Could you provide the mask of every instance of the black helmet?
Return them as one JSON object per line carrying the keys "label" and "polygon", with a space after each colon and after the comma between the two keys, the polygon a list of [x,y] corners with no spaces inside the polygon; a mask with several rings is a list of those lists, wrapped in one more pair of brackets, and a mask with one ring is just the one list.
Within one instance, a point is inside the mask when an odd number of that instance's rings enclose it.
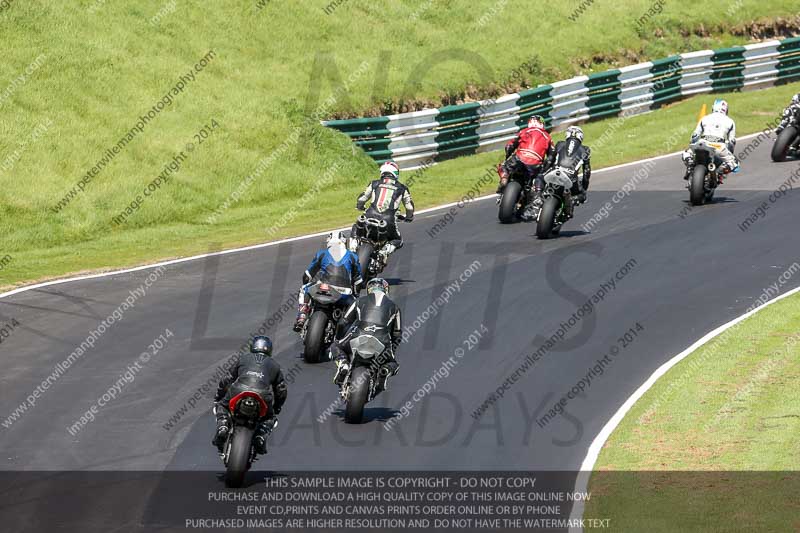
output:
{"label": "black helmet", "polygon": [[250,347],[250,351],[253,353],[259,353],[268,356],[272,356],[273,346],[272,342],[269,337],[263,336],[257,336],[252,339]]}

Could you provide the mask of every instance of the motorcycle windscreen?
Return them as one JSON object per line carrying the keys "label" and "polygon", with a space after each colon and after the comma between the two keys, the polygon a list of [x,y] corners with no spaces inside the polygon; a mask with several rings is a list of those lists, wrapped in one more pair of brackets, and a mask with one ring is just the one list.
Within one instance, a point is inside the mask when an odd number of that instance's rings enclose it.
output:
{"label": "motorcycle windscreen", "polygon": [[353,354],[357,354],[361,357],[365,359],[380,355],[385,349],[385,345],[372,335],[362,335],[350,341],[350,346]]}

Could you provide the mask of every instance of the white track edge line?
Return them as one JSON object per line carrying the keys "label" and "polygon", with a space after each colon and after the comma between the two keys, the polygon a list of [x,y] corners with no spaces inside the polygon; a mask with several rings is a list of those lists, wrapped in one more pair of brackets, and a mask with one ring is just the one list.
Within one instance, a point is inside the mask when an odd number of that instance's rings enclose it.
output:
{"label": "white track edge line", "polygon": [[[639,399],[664,375],[672,368],[708,342],[734,326],[772,304],[800,292],[800,286],[772,299],[744,314],[724,324],[709,332],[693,344],[658,367],[650,376],[622,405],[604,426],[592,442],[582,463],[575,483],[574,492],[587,492],[589,478],[593,470],[601,450],[613,432]],[[574,505],[570,518],[578,519],[582,517],[584,509],[584,501],[579,501]],[[582,531],[582,529],[571,529],[569,531]]]}
{"label": "white track edge line", "polygon": [[[169,260],[130,268],[53,280],[20,287],[0,294],[0,299],[5,298],[28,291],[50,286],[79,281],[102,278],[182,263],[207,258],[213,256],[249,251],[322,236],[333,231],[345,231],[350,227],[344,227],[275,241],[203,254]],[[594,174],[672,157],[683,152],[675,152],[668,154],[649,158],[600,169],[594,171]],[[459,205],[462,202],[453,202],[421,210],[417,214],[423,214]],[[469,203],[496,198],[497,194],[491,194],[473,199]],[[743,140],[763,134],[763,131],[738,138]]]}

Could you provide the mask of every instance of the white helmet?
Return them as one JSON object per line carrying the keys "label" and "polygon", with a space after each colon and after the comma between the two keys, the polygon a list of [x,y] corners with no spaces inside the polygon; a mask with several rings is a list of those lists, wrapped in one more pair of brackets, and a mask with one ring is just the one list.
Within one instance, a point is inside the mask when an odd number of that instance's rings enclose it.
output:
{"label": "white helmet", "polygon": [[791,101],[792,105],[800,105],[800,93],[794,95]]}
{"label": "white helmet", "polygon": [[342,244],[346,242],[346,239],[344,235],[340,230],[335,232],[331,232],[326,238],[326,244],[328,248]]}
{"label": "white helmet", "polygon": [[399,179],[399,169],[398,165],[391,161],[387,161],[381,165],[380,170],[380,175],[382,178],[386,174],[391,175],[395,179]]}
{"label": "white helmet", "polygon": [[729,109],[727,101],[721,99],[717,99],[713,104],[712,108],[712,112],[718,113],[722,113],[727,115]]}
{"label": "white helmet", "polygon": [[576,126],[570,126],[566,131],[566,139],[573,138],[573,137],[578,139],[578,141],[583,142],[584,136],[584,132],[580,127]]}

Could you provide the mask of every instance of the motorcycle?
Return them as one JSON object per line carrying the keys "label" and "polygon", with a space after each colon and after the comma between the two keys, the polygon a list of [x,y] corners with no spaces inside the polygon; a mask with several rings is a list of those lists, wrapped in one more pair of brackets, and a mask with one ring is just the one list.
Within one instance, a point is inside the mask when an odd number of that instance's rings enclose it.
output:
{"label": "motorcycle", "polygon": [[[498,217],[501,223],[508,224],[513,222],[522,215],[529,200],[530,188],[530,183],[525,183],[524,179],[518,172],[514,172],[508,177],[508,181],[501,195],[498,199],[499,208]],[[498,174],[502,177],[501,170],[503,165],[498,165],[497,170]]]}
{"label": "motorcycle", "polygon": [[800,157],[800,107],[794,106],[791,111],[792,115],[789,124],[781,132],[778,136],[772,148],[771,157],[774,162],[780,162],[784,161],[789,157]]}
{"label": "motorcycle", "polygon": [[[245,390],[235,395],[229,400],[228,405],[231,416],[232,428],[222,449],[220,456],[226,468],[225,483],[227,487],[241,487],[247,472],[256,458],[253,440],[257,424],[268,413],[268,404],[257,387],[250,388],[245,386]],[[267,437],[277,425],[277,419],[272,417],[272,425],[268,428]]]}
{"label": "motorcycle", "polygon": [[337,325],[344,312],[338,304],[344,294],[344,290],[325,283],[318,283],[309,289],[310,305],[309,316],[300,333],[304,346],[303,358],[307,363],[312,364],[321,362],[328,348],[334,339]]}
{"label": "motorcycle", "polygon": [[545,186],[542,192],[542,206],[536,215],[537,223],[536,234],[539,239],[547,239],[553,234],[558,234],[563,224],[571,217],[574,206],[574,199],[571,194],[571,190],[573,183],[570,177],[572,171],[562,167],[556,167],[544,175]]}
{"label": "motorcycle", "polygon": [[720,142],[713,142],[701,139],[689,147],[694,154],[694,166],[691,171],[688,186],[690,194],[690,203],[694,206],[699,206],[711,201],[717,187],[720,183],[719,167],[722,163],[718,153],[725,145]]}
{"label": "motorcycle", "polygon": [[365,405],[378,394],[377,386],[381,377],[379,373],[388,371],[383,365],[393,359],[391,349],[373,335],[363,333],[349,341],[352,354],[350,368],[342,383],[340,394],[345,404],[345,422],[353,424],[361,423]]}
{"label": "motorcycle", "polygon": [[[351,236],[350,249],[357,252],[363,281],[362,286],[366,286],[367,282],[378,275],[385,269],[386,265],[380,257],[379,252],[389,241],[389,225],[386,220],[366,216],[362,214],[357,220],[357,233]],[[395,218],[400,221],[406,221],[405,216],[398,214]]]}

